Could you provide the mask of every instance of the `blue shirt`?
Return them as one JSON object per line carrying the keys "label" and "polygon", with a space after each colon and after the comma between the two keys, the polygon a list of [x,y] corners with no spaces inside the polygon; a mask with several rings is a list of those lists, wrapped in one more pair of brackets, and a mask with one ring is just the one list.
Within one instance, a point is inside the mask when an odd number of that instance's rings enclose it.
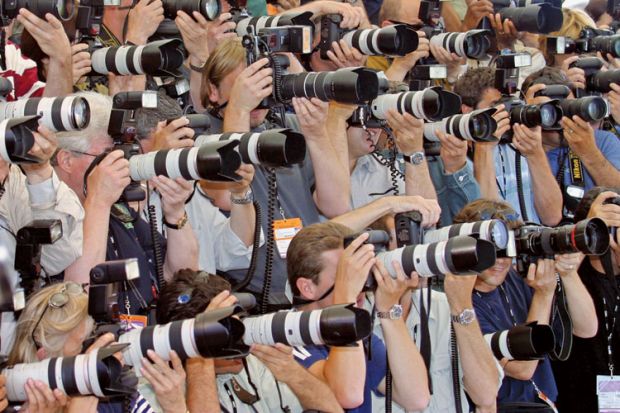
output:
{"label": "blue shirt", "polygon": [[[620,169],[620,139],[614,133],[598,129],[595,132],[595,142],[597,147],[603,155],[616,169]],[[547,157],[549,161],[553,175],[557,176],[561,161],[564,159],[565,169],[562,183],[565,187],[572,184],[571,175],[570,160],[568,155],[569,147],[560,147],[547,152]],[[586,192],[597,184],[594,181],[584,165],[583,167],[584,185],[584,192]]]}
{"label": "blue shirt", "polygon": [[[377,388],[385,376],[387,364],[386,349],[384,343],[376,334],[371,335],[371,359],[366,358],[366,377],[364,389],[364,399],[363,404],[354,409],[347,409],[346,412],[353,413],[372,413],[372,402],[371,391],[377,395],[381,395]],[[330,348],[327,346],[307,346],[300,348],[296,348],[295,355],[298,362],[307,369],[317,362],[328,358]]]}
{"label": "blue shirt", "polygon": [[[507,301],[509,302],[515,317],[516,324],[522,324],[526,322],[533,294],[531,288],[527,286],[523,279],[515,270],[511,269],[502,285],[489,293],[475,291],[473,295],[473,302],[483,335],[513,328],[514,324],[508,306]],[[509,402],[541,402],[538,398],[533,385],[530,380],[519,380],[506,376],[498,393],[498,402],[502,403]],[[553,401],[557,400],[558,393],[549,358],[545,356],[536,369],[532,379],[541,390]],[[501,294],[502,288],[505,294]]]}

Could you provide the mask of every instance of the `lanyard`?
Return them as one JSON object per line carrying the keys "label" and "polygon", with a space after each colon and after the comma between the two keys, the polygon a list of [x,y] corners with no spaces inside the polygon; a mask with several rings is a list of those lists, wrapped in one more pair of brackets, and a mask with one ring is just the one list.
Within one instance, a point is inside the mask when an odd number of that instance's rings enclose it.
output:
{"label": "lanyard", "polygon": [[584,180],[583,175],[583,168],[582,163],[578,156],[570,148],[568,155],[570,162],[570,169],[571,179],[572,183],[583,187]]}
{"label": "lanyard", "polygon": [[505,201],[507,198],[507,187],[506,172],[506,168],[505,161],[502,149],[505,146],[501,145],[498,145],[497,150],[498,148],[498,153],[500,157],[500,163],[502,171],[503,188],[499,181],[497,176],[496,181],[500,195]]}
{"label": "lanyard", "polygon": [[233,413],[237,413],[237,407],[236,402],[234,396],[232,392],[226,383],[224,383],[224,387],[228,395],[233,411]]}
{"label": "lanyard", "polygon": [[612,346],[613,336],[615,329],[616,321],[616,317],[618,310],[620,298],[616,295],[615,303],[613,311],[611,317],[613,318],[610,320],[607,301],[605,297],[603,297],[604,314],[605,322],[604,324],[607,341],[608,365],[609,370],[612,377],[614,376],[614,372],[613,351]]}

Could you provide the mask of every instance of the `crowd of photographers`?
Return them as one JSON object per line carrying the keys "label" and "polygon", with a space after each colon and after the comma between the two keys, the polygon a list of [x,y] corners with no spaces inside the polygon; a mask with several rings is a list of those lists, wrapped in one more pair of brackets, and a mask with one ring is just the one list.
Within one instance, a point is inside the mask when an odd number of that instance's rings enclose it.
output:
{"label": "crowd of photographers", "polygon": [[620,9],[618,0],[267,0],[1,0],[0,13],[0,411],[55,412],[428,412],[579,413],[620,411],[620,392],[614,366],[620,361],[620,162]]}

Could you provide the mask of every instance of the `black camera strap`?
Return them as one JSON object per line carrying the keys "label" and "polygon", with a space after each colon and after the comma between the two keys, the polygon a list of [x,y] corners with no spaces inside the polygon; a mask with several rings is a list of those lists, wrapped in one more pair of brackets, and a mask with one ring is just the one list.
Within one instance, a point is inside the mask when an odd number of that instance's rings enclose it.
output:
{"label": "black camera strap", "polygon": [[569,149],[568,156],[570,161],[570,165],[571,181],[573,185],[577,185],[583,187],[584,185],[583,169],[583,165],[579,157],[574,153],[572,149]]}
{"label": "black camera strap", "polygon": [[430,373],[431,367],[431,342],[429,326],[429,320],[431,308],[431,292],[430,279],[427,278],[428,285],[426,290],[427,294],[427,305],[424,304],[424,289],[420,291],[419,309],[420,317],[420,343],[419,350],[427,368],[427,374],[430,394],[433,395],[433,389],[432,378]]}
{"label": "black camera strap", "polygon": [[461,392],[460,390],[461,388],[459,370],[459,361],[458,349],[455,332],[453,325],[451,323],[450,330],[451,356],[452,382],[453,392],[454,393],[455,409],[456,413],[463,413],[462,407]]}
{"label": "black camera strap", "polygon": [[[557,281],[554,302],[551,316],[550,325],[555,326],[554,331],[556,339],[553,351],[550,354],[551,360],[566,361],[570,355],[573,343],[572,322],[567,306],[565,290],[560,275],[556,274]],[[558,340],[558,333],[560,336],[560,340]]]}

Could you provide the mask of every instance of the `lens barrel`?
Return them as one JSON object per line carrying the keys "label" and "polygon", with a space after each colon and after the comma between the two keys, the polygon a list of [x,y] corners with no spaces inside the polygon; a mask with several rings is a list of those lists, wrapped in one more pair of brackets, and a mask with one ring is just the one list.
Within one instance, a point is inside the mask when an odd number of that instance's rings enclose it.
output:
{"label": "lens barrel", "polygon": [[502,21],[509,18],[513,23],[518,31],[524,31],[533,33],[546,34],[551,32],[560,30],[563,23],[563,14],[561,9],[552,6],[548,4],[541,4],[522,7],[507,7],[499,10]]}
{"label": "lens barrel", "polygon": [[537,324],[537,321],[529,324],[516,326],[510,329],[489,334],[484,336],[494,355],[499,360],[505,358],[509,360],[539,360],[543,359],[545,355],[553,350],[555,342],[555,337],[553,331],[550,326]]}
{"label": "lens barrel", "polygon": [[371,317],[367,310],[356,308],[353,304],[344,304],[327,307],[323,309],[307,311],[283,311],[242,319],[245,327],[245,333],[243,339],[246,345],[256,344],[273,345],[277,343],[281,343],[291,346],[324,345],[335,346],[343,346],[350,345],[369,336],[371,332]]}
{"label": "lens barrel", "polygon": [[581,98],[569,100],[564,100],[559,103],[563,113],[563,116],[571,118],[576,115],[578,116],[587,122],[592,122],[600,120],[606,116],[607,110],[607,104],[604,99],[598,96],[590,96]]}
{"label": "lens barrel", "polygon": [[424,137],[430,141],[439,142],[437,131],[453,135],[462,140],[481,142],[492,142],[497,140],[493,135],[497,128],[497,123],[492,115],[496,112],[493,107],[488,109],[479,110],[466,114],[461,114],[455,115],[445,118],[438,122],[425,123],[424,128]]}
{"label": "lens barrel", "polygon": [[608,53],[617,58],[620,57],[620,35],[614,35],[610,36],[597,36],[591,39],[591,46],[592,51],[596,51],[601,52],[606,57]]}
{"label": "lens barrel", "polygon": [[416,50],[419,43],[418,35],[415,29],[411,26],[404,24],[396,24],[377,29],[363,29],[350,31],[344,34],[342,38],[350,47],[354,47],[359,50],[363,55],[403,56]]}
{"label": "lens barrel", "polygon": [[379,96],[371,102],[371,111],[375,117],[382,120],[386,120],[388,110],[392,109],[397,111],[402,114],[408,113],[419,119],[430,121],[437,121],[452,115],[458,114],[461,109],[461,100],[459,96],[451,92],[446,91],[439,87],[431,87],[421,91],[409,92],[404,92],[393,94],[386,94]]}
{"label": "lens barrel", "polygon": [[302,13],[286,13],[274,16],[247,17],[237,21],[236,32],[238,36],[243,36],[249,33],[248,28],[253,26],[254,34],[258,34],[261,28],[265,28],[283,26],[310,26],[314,28],[314,24],[311,19],[313,16],[313,12],[304,12]]}
{"label": "lens barrel", "polygon": [[3,1],[2,11],[8,18],[13,19],[19,14],[19,10],[23,8],[26,9],[40,18],[45,19],[45,15],[49,13],[60,20],[65,21],[71,20],[75,15],[77,9],[74,0],[15,0],[13,1]]}
{"label": "lens barrel", "polygon": [[613,83],[620,84],[620,70],[609,70],[605,71],[598,71],[587,77],[586,89],[592,91],[603,93],[608,93],[612,91],[610,85]]}
{"label": "lens barrel", "polygon": [[509,113],[511,125],[519,123],[530,128],[539,126],[547,130],[557,125],[563,114],[559,101],[553,101],[535,105],[530,105],[520,104],[512,106]]}
{"label": "lens barrel", "polygon": [[209,21],[215,20],[221,14],[221,5],[220,0],[163,0],[164,16],[169,19],[176,19],[178,11],[182,11],[192,17],[193,12],[198,12]]}
{"label": "lens barrel", "polygon": [[40,115],[42,124],[54,132],[63,131],[81,130],[88,126],[90,119],[90,108],[88,102],[85,98],[78,96],[66,96],[68,97],[44,98],[38,98],[20,99],[16,101],[0,103],[0,120],[19,117]]}
{"label": "lens barrel", "polygon": [[461,57],[465,57],[473,59],[481,59],[485,57],[487,52],[491,45],[489,37],[489,31],[485,30],[471,30],[464,33],[458,32],[452,32],[442,33],[435,35],[430,38],[430,43],[442,47],[451,53],[454,53]]}
{"label": "lens barrel", "polygon": [[424,234],[424,242],[429,243],[450,240],[448,239],[458,236],[477,234],[481,239],[492,242],[498,250],[507,248],[509,237],[509,230],[508,226],[504,221],[497,219],[492,219],[470,223],[456,224],[443,227],[439,229],[426,231]]}
{"label": "lens barrel", "polygon": [[39,159],[28,153],[34,145],[35,140],[33,131],[37,130],[40,116],[26,116],[28,117],[12,118],[6,119],[0,122],[0,157],[9,163],[39,163]]}

